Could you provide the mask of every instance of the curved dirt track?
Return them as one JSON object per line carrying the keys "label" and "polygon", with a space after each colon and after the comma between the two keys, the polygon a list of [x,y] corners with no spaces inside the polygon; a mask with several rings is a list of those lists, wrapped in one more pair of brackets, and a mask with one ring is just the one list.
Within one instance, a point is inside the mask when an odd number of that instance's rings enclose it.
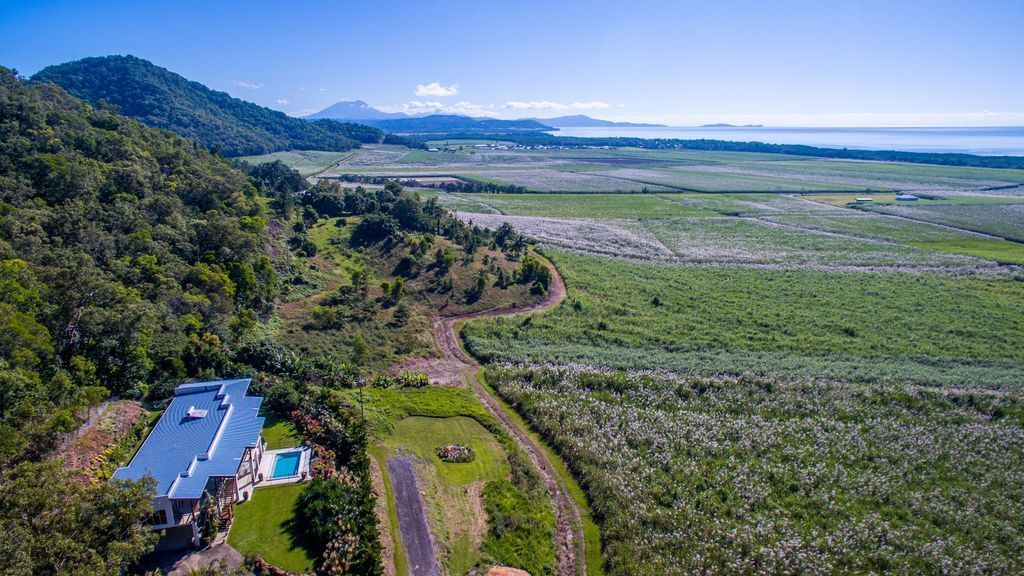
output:
{"label": "curved dirt track", "polygon": [[475,379],[475,372],[481,366],[461,348],[456,326],[459,322],[481,317],[510,316],[529,313],[547,309],[557,305],[564,299],[566,292],[564,282],[557,270],[550,262],[544,259],[544,263],[551,271],[552,279],[548,294],[542,301],[520,308],[491,310],[434,319],[435,338],[445,361],[459,367],[465,381],[470,382],[476,394],[489,411],[502,423],[528,456],[539,473],[554,507],[556,522],[556,573],[560,576],[586,575],[586,571],[581,516],[576,504],[560,483],[557,474],[546,453],[528,433],[506,414],[494,396]]}

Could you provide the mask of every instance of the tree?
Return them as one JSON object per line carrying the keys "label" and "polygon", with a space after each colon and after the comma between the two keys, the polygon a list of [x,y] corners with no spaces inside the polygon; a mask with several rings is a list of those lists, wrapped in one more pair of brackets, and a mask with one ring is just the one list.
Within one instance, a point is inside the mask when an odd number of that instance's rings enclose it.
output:
{"label": "tree", "polygon": [[41,463],[23,463],[11,469],[0,485],[0,529],[4,535],[3,540],[16,542],[18,550],[15,554],[0,554],[0,573],[7,574],[109,576],[117,576],[152,549],[157,535],[149,527],[155,483],[150,479],[137,482],[103,482],[88,484],[71,478],[60,459]]}
{"label": "tree", "polygon": [[410,309],[406,303],[402,302],[396,307],[393,316],[393,321],[394,325],[400,327],[405,325],[411,317],[411,313]]}
{"label": "tree", "polygon": [[404,278],[398,277],[395,281],[391,288],[390,295],[390,299],[391,303],[396,303],[401,300],[404,292],[405,281]]}
{"label": "tree", "polygon": [[398,221],[388,215],[375,212],[364,217],[355,228],[352,235],[352,242],[357,245],[364,244],[370,244],[393,239],[399,237],[400,229]]}
{"label": "tree", "polygon": [[368,359],[369,348],[365,340],[361,334],[356,334],[353,338],[351,343],[352,353],[352,360],[355,365],[364,365]]}

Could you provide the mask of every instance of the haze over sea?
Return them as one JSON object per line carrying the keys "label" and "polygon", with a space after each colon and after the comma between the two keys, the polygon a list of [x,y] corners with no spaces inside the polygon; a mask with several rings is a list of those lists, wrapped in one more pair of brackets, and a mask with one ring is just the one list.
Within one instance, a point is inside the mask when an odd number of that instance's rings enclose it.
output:
{"label": "haze over sea", "polygon": [[734,127],[588,127],[584,128],[563,128],[553,133],[560,136],[707,139],[737,141],[753,141],[780,144],[800,144],[820,147],[928,152],[966,153],[981,155],[1001,155],[1024,156],[1024,127],[922,127],[886,128]]}

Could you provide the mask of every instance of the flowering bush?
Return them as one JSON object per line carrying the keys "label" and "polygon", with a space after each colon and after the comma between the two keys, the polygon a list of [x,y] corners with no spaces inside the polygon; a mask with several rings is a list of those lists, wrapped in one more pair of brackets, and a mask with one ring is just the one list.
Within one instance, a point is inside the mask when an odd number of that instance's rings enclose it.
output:
{"label": "flowering bush", "polygon": [[610,574],[798,574],[873,573],[1015,574],[1024,572],[1024,484],[1024,398],[1019,391],[932,388],[892,384],[866,385],[808,380],[772,381],[749,377],[696,377],[654,372],[618,372],[581,366],[501,366],[488,367],[487,380],[522,412],[565,458],[587,491],[601,525]]}
{"label": "flowering bush", "polygon": [[472,462],[475,458],[475,452],[471,447],[460,445],[447,445],[436,448],[436,455],[444,462],[461,463]]}

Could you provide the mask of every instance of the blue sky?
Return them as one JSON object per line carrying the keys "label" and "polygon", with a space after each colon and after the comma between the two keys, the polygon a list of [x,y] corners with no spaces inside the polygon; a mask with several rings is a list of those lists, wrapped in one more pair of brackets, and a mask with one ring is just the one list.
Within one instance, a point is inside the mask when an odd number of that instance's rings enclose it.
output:
{"label": "blue sky", "polygon": [[391,111],[430,108],[497,117],[544,117],[582,112],[597,117],[687,125],[723,121],[785,125],[1024,125],[1024,1],[722,1],[442,2],[272,2],[22,1],[0,0],[0,63],[29,75],[50,64],[88,56],[131,53],[232,95],[293,114],[309,113],[339,100],[360,99]]}

